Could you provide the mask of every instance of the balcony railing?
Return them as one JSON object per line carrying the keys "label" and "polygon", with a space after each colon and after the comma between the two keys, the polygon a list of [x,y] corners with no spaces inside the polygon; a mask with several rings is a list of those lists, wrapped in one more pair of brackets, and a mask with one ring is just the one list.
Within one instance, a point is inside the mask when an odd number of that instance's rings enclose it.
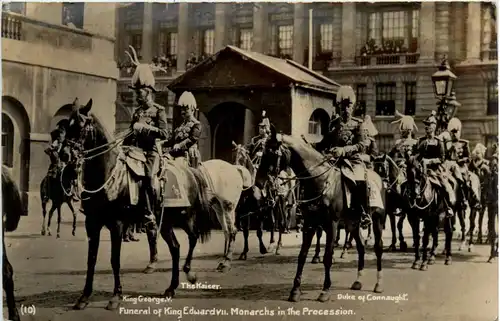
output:
{"label": "balcony railing", "polygon": [[397,54],[386,54],[370,55],[360,56],[356,57],[356,64],[360,66],[381,65],[396,65],[415,64],[417,63],[420,55],[419,53],[399,53]]}
{"label": "balcony railing", "polygon": [[[163,76],[171,76],[176,73],[177,65],[177,58],[174,56],[160,56],[158,57],[154,57],[152,60],[151,66],[155,67],[154,66],[162,68],[164,70],[157,70],[153,71],[154,76],[160,77]],[[117,62],[117,66],[120,71],[120,77],[125,78],[133,77],[132,76],[135,71],[135,66],[128,60]]]}
{"label": "balcony railing", "polygon": [[[340,65],[340,56],[331,52],[327,53],[317,53],[313,59],[312,65],[312,69],[316,71],[326,71],[330,68],[334,68]],[[310,50],[306,49],[304,51],[304,60],[303,65],[308,67],[309,51]]]}
{"label": "balcony railing", "polygon": [[22,20],[20,19],[21,15],[13,14],[6,12],[2,12],[2,38],[5,38],[17,40],[21,40]]}

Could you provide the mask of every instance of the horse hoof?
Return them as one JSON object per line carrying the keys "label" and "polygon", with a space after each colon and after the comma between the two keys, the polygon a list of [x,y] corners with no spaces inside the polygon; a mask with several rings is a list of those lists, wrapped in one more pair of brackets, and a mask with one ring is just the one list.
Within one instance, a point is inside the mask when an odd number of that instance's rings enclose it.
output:
{"label": "horse hoof", "polygon": [[167,298],[173,298],[175,295],[175,290],[168,288],[170,289],[165,290],[164,295]]}
{"label": "horse hoof", "polygon": [[408,247],[407,243],[403,241],[403,242],[400,243],[400,251],[403,252],[407,252]]}
{"label": "horse hoof", "polygon": [[218,270],[218,271],[222,273],[226,273],[230,271],[231,270],[231,266],[228,264],[222,263],[222,264]]}
{"label": "horse hoof", "polygon": [[433,265],[435,262],[435,258],[433,255],[428,261],[428,265]]}
{"label": "horse hoof", "polygon": [[120,300],[121,299],[113,297],[108,303],[106,307],[107,310],[113,311],[117,310],[120,305]]}
{"label": "horse hoof", "polygon": [[60,238],[60,234],[58,233],[56,236],[56,238]]}
{"label": "horse hoof", "polygon": [[300,294],[301,296],[300,290],[292,290],[288,299],[289,302],[299,302],[300,300]]}
{"label": "horse hoof", "polygon": [[376,283],[375,287],[373,291],[375,293],[382,293],[383,291],[383,287],[380,283]]}
{"label": "horse hoof", "polygon": [[428,269],[428,265],[427,264],[423,264],[420,266],[420,270],[423,271],[427,271]]}
{"label": "horse hoof", "polygon": [[452,261],[451,257],[447,257],[445,260],[445,265],[451,265]]}
{"label": "horse hoof", "polygon": [[473,244],[469,245],[468,250],[468,252],[472,252],[473,246],[471,245]]}
{"label": "horse hoof", "polygon": [[274,243],[271,243],[267,248],[267,253],[273,252],[275,250],[276,246]]}
{"label": "horse hoof", "polygon": [[396,250],[396,246],[394,243],[390,245],[387,250],[389,252],[395,252]]}
{"label": "horse hoof", "polygon": [[247,254],[246,253],[242,253],[239,257],[239,260],[247,260]]}
{"label": "horse hoof", "polygon": [[155,272],[155,267],[151,265],[148,265],[143,271],[144,274],[151,274]]}
{"label": "horse hoof", "polygon": [[42,236],[45,236],[46,232],[45,230],[42,230],[41,233]]}
{"label": "horse hoof", "polygon": [[362,283],[358,281],[356,281],[352,284],[351,289],[354,290],[361,290],[362,288]]}
{"label": "horse hoof", "polygon": [[187,280],[192,284],[195,284],[197,280],[197,277],[195,273],[188,272],[186,275]]}
{"label": "horse hoof", "polygon": [[51,232],[50,231],[46,234],[49,236],[52,236]]}
{"label": "horse hoof", "polygon": [[347,252],[342,252],[340,256],[341,259],[345,257],[344,256],[346,253]]}
{"label": "horse hoof", "polygon": [[328,291],[322,291],[317,299],[317,301],[321,302],[325,302],[329,301],[330,297],[330,295]]}
{"label": "horse hoof", "polygon": [[316,264],[320,263],[320,258],[315,256],[315,258],[314,256],[311,262],[312,264]]}
{"label": "horse hoof", "polygon": [[494,256],[490,256],[487,262],[488,263],[493,263],[494,260]]}
{"label": "horse hoof", "polygon": [[275,254],[276,255],[280,255],[280,249],[276,249]]}
{"label": "horse hoof", "polygon": [[260,246],[260,253],[263,254],[263,255],[268,253],[268,252],[265,246]]}
{"label": "horse hoof", "polygon": [[417,270],[419,265],[418,261],[415,261],[412,266],[412,269],[416,270],[416,268]]}
{"label": "horse hoof", "polygon": [[74,310],[83,310],[87,307],[89,303],[88,298],[86,298],[80,297],[77,302],[73,307]]}

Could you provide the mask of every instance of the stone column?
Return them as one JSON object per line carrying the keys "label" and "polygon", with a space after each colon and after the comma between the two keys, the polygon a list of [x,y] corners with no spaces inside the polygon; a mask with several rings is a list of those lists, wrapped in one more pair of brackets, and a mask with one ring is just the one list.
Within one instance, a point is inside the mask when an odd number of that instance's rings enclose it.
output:
{"label": "stone column", "polygon": [[356,39],[356,3],[348,2],[342,3],[342,48],[341,65],[353,65],[355,61]]}
{"label": "stone column", "polygon": [[226,46],[229,42],[229,30],[231,22],[229,17],[230,3],[223,3],[217,2],[215,5],[215,31],[214,29],[215,37],[215,45],[214,52],[217,52]]}
{"label": "stone column", "polygon": [[253,24],[253,44],[252,51],[266,54],[268,50],[268,29],[269,25],[268,8],[268,4],[260,2],[254,4]]}
{"label": "stone column", "polygon": [[294,9],[293,48],[293,60],[300,64],[305,63],[303,62],[309,58],[305,56],[305,49],[308,48],[309,20],[309,14],[304,3],[294,3]]}
{"label": "stone column", "polygon": [[151,62],[153,55],[153,41],[154,43],[153,34],[153,3],[149,2],[145,2],[144,5],[143,19],[142,42],[142,46],[141,51],[142,61],[147,62]]}
{"label": "stone column", "polygon": [[467,63],[476,63],[480,61],[481,41],[481,2],[469,2],[468,5],[467,32],[467,37],[466,41],[467,51],[466,49],[467,54],[466,59]]}
{"label": "stone column", "polygon": [[482,21],[483,25],[482,44],[481,57],[483,61],[485,60],[489,60],[489,55],[491,40],[492,33],[492,29],[491,20],[492,20],[490,8],[485,9],[487,10],[483,10],[483,14]]}
{"label": "stone column", "polygon": [[443,55],[448,55],[449,51],[449,23],[450,3],[446,2],[436,2],[436,34],[435,32],[436,40],[436,54],[440,60]]}
{"label": "stone column", "polygon": [[178,42],[177,65],[177,71],[181,73],[185,71],[186,67],[186,62],[189,56],[190,50],[190,44],[192,40],[190,37],[189,18],[189,3],[181,2],[179,3],[178,24]]}
{"label": "stone column", "polygon": [[450,15],[451,13],[450,25],[453,24],[452,31],[453,29],[452,37],[452,41],[450,45],[450,53],[454,53],[449,55],[455,60],[460,61],[464,59],[464,53],[465,45],[464,47],[465,40],[464,27],[465,23],[464,19],[465,13],[464,9],[467,4],[462,2],[454,2],[450,3],[451,9]]}
{"label": "stone column", "polygon": [[254,114],[249,108],[245,109],[245,113],[244,134],[243,141],[245,144],[249,143],[252,137],[254,136],[255,132],[255,118]]}
{"label": "stone column", "polygon": [[420,20],[419,43],[420,53],[419,64],[434,64],[435,60],[435,39],[436,35],[435,24],[435,2],[422,2],[420,12]]}

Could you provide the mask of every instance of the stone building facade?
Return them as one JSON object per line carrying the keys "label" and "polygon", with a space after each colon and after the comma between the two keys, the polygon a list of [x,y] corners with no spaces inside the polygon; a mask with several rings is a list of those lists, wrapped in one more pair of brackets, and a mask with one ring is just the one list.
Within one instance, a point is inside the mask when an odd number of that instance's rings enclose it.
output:
{"label": "stone building facade", "polygon": [[[456,115],[463,121],[464,137],[474,144],[479,142],[490,146],[498,137],[497,58],[497,40],[495,14],[491,4],[483,2],[362,3],[347,2],[343,3],[184,3],[156,4],[146,3],[127,5],[118,10],[118,40],[116,50],[117,59],[120,63],[120,78],[118,87],[117,128],[125,127],[132,108],[132,95],[127,88],[132,70],[125,60],[124,50],[129,44],[139,49],[142,60],[161,64],[168,71],[157,73],[157,88],[164,89],[177,76],[183,73],[194,64],[213,54],[228,44],[242,49],[294,60],[302,65],[308,66],[309,9],[313,9],[313,56],[312,68],[339,83],[351,85],[356,90],[360,109],[371,116],[379,130],[378,142],[382,150],[388,150],[397,136],[397,128],[391,125],[395,110],[414,115],[419,126],[419,134],[423,134],[422,120],[436,104],[431,77],[445,54],[453,71],[458,77],[455,88],[457,99],[461,104]],[[176,96],[166,90],[157,97],[159,102],[171,107]],[[314,130],[316,120],[312,116],[310,130]]]}
{"label": "stone building facade", "polygon": [[101,123],[111,132],[115,130],[115,115],[116,83],[118,75],[114,52],[115,34],[115,3],[19,3],[3,4],[2,23],[2,154],[3,164],[10,168],[31,208],[39,209],[39,186],[49,167],[49,158],[44,152],[50,141],[50,132],[61,118],[67,116],[71,110],[70,105],[77,97],[82,104],[93,98],[93,112]]}

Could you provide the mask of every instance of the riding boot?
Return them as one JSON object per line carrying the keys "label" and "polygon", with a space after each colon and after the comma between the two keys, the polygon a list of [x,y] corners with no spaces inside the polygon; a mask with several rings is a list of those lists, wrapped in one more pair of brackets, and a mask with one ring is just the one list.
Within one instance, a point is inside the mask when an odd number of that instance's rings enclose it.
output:
{"label": "riding boot", "polygon": [[450,205],[452,202],[450,199],[450,195],[448,190],[445,188],[444,187],[442,191],[443,193],[443,197],[445,209],[445,216],[446,218],[450,218],[454,216],[454,214],[453,210]]}
{"label": "riding boot", "polygon": [[356,190],[355,201],[358,205],[358,210],[360,214],[360,226],[362,229],[366,229],[370,226],[372,222],[371,217],[368,210],[368,190],[367,185],[365,181],[357,181],[356,184],[357,188]]}
{"label": "riding boot", "polygon": [[145,211],[146,209],[145,218],[145,226],[152,225],[153,227],[156,222],[156,219],[154,213],[154,202],[155,198],[153,190],[151,186],[147,185],[144,189]]}

